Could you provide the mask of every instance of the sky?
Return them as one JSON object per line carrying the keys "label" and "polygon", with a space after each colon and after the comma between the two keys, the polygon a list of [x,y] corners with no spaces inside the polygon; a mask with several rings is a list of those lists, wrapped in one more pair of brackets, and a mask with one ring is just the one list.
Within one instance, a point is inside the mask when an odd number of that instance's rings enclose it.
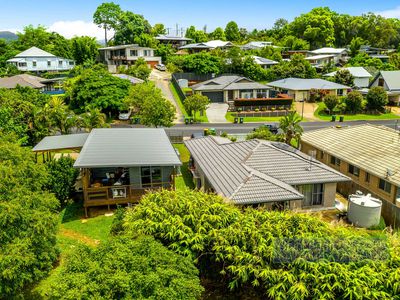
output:
{"label": "sky", "polygon": [[[302,1],[296,0],[275,1],[265,0],[182,0],[113,0],[119,4],[123,10],[129,10],[142,15],[153,25],[157,23],[163,23],[167,28],[171,28],[170,34],[175,34],[176,23],[180,29],[194,25],[201,30],[206,24],[208,33],[219,26],[224,28],[227,23],[232,20],[236,21],[240,27],[248,28],[248,30],[270,28],[276,19],[283,18],[290,20],[299,15],[319,6],[327,6],[336,12],[357,15],[368,12],[378,13],[387,17],[400,18],[400,2],[396,0],[386,0],[382,1],[370,0],[306,0]],[[0,30],[21,31],[24,26],[31,24],[35,26],[42,25],[69,38],[75,35],[87,35],[102,39],[104,32],[92,23],[92,16],[98,5],[105,1],[97,0],[0,0]]]}

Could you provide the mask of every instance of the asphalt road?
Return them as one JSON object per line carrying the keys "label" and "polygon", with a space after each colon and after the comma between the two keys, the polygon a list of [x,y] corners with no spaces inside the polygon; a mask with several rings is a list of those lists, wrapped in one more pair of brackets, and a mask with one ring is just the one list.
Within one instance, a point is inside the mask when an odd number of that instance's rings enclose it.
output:
{"label": "asphalt road", "polygon": [[[204,128],[215,128],[218,133],[222,132],[226,132],[229,134],[244,134],[248,133],[262,124],[258,123],[231,124],[214,123],[216,124],[208,123],[201,124],[194,124],[190,125],[180,124],[174,126],[170,128],[166,128],[167,133],[172,136],[177,135],[189,136],[193,133],[202,133],[204,130]],[[331,123],[333,122],[306,122],[300,123],[305,131],[310,131],[324,128],[334,126],[353,126],[367,123],[387,126],[391,128],[396,128],[397,125],[396,120],[378,120],[374,121],[370,120],[368,121],[349,121],[341,123],[339,122]],[[113,125],[113,127],[142,127],[144,126],[130,125]]]}

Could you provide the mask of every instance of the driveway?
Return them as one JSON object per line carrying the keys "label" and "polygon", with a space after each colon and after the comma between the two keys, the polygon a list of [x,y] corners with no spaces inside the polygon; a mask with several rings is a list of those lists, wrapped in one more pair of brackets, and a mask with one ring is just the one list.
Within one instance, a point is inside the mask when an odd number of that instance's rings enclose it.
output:
{"label": "driveway", "polygon": [[229,123],[225,118],[228,108],[228,104],[224,103],[211,103],[206,111],[208,120],[209,120],[209,123]]}
{"label": "driveway", "polygon": [[[314,116],[314,113],[317,109],[319,104],[315,103],[299,102],[295,102],[295,106],[297,113],[301,116],[303,115],[306,120],[313,121],[320,121],[320,119]],[[304,107],[304,111],[303,109]]]}
{"label": "driveway", "polygon": [[150,75],[149,79],[154,82],[157,87],[162,91],[163,96],[167,99],[175,106],[176,110],[176,118],[174,122],[176,124],[184,123],[184,117],[169,87],[169,85],[171,77],[170,73],[166,72],[162,72],[155,69],[153,69],[151,74]]}

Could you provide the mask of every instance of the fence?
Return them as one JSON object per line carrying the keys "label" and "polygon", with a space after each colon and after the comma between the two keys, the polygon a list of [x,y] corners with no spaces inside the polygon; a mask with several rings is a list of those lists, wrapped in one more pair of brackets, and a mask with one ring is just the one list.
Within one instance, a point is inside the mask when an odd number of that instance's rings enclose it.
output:
{"label": "fence", "polygon": [[176,74],[172,74],[172,77],[171,81],[173,86],[174,86],[181,101],[183,103],[186,98],[186,95],[181,88],[178,82],[179,79],[183,79],[181,78],[177,78],[176,75],[179,74],[187,74],[185,73],[174,73]]}
{"label": "fence", "polygon": [[292,111],[283,110],[285,111],[275,111],[257,112],[250,112],[232,113],[233,118],[234,117],[282,117],[287,115]]}
{"label": "fence", "polygon": [[282,111],[289,110],[291,109],[291,105],[266,105],[238,106],[234,106],[230,105],[229,108],[229,110],[235,112],[235,111],[241,113],[239,112],[253,111],[257,110],[257,109],[264,112],[265,111]]}
{"label": "fence", "polygon": [[174,144],[179,144],[183,143],[183,133],[179,134],[172,134],[167,132],[167,134],[171,143]]}
{"label": "fence", "polygon": [[387,201],[382,201],[382,216],[383,216],[385,220],[387,225],[391,225],[394,228],[400,228],[400,208],[393,204]]}

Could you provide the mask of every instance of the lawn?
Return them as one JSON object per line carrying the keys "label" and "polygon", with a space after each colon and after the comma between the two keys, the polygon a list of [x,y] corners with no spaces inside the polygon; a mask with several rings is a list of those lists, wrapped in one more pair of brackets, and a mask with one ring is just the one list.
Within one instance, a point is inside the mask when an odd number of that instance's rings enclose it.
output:
{"label": "lawn", "polygon": [[[245,117],[244,120],[244,122],[279,122],[282,117]],[[237,113],[227,112],[225,116],[226,120],[232,122],[234,122],[234,116],[231,114],[235,114]]]}
{"label": "lawn", "polygon": [[[169,86],[172,93],[181,111],[185,118],[187,118],[189,117],[181,100],[175,87],[171,82],[169,85]],[[209,122],[207,116],[205,112],[203,116],[200,115],[200,112],[197,112],[196,115],[196,121],[199,122],[203,123],[207,123]]]}
{"label": "lawn", "polygon": [[[352,114],[354,115],[346,114],[338,114],[337,117],[337,121],[339,117],[340,116],[344,116],[344,121],[366,120],[377,120],[396,119],[400,119],[400,116],[397,115],[393,113],[388,113],[384,114],[375,115],[371,114]],[[325,111],[326,107],[324,103],[320,102],[318,105],[318,109],[314,112],[314,116],[322,120],[327,121],[331,121],[332,116],[326,113]]]}
{"label": "lawn", "polygon": [[176,178],[175,185],[176,183],[176,189],[182,189],[187,188],[194,189],[194,185],[192,175],[189,169],[188,168],[188,163],[190,158],[190,154],[188,150],[185,146],[184,144],[173,144],[174,148],[178,149],[182,163],[181,170],[182,175]]}

